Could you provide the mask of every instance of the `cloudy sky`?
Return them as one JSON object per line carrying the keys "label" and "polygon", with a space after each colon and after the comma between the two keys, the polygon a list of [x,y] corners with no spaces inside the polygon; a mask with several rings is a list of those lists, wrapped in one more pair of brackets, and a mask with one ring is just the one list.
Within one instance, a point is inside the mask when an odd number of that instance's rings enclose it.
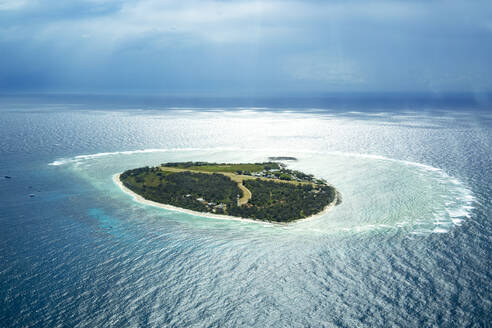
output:
{"label": "cloudy sky", "polygon": [[492,92],[492,1],[488,0],[400,0],[325,0],[256,1],[242,0],[43,0],[0,0],[0,92],[22,91],[73,92],[119,92],[177,94],[210,93],[214,94],[339,92],[364,91]]}

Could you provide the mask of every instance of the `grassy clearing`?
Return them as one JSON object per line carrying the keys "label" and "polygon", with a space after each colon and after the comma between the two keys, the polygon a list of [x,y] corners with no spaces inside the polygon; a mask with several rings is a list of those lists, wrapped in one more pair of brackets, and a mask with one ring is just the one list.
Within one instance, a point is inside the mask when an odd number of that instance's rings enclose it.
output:
{"label": "grassy clearing", "polygon": [[[160,169],[164,172],[190,172],[211,174],[215,173],[222,174],[228,177],[233,181],[237,183],[238,187],[243,191],[243,195],[239,200],[239,205],[243,205],[247,203],[251,199],[252,195],[251,191],[247,189],[244,185],[243,180],[254,180],[259,179],[265,181],[271,181],[275,182],[292,184],[297,185],[304,185],[309,184],[315,186],[315,184],[311,182],[307,182],[275,179],[262,177],[258,177],[246,175],[240,175],[232,172],[236,172],[237,170],[231,172],[226,171],[210,171],[202,170],[205,166],[198,166],[190,167],[185,169],[183,168],[169,167],[161,166]],[[212,167],[219,167],[226,168],[230,165],[221,165],[217,166],[209,166]],[[255,164],[238,164],[241,165],[257,165]],[[191,169],[193,168],[199,168],[199,170]]]}
{"label": "grassy clearing", "polygon": [[[255,219],[267,221],[288,222],[310,216],[321,211],[329,204],[336,200],[336,190],[332,187],[298,171],[286,171],[291,174],[296,174],[296,180],[282,180],[271,175],[262,177],[240,174],[234,172],[210,171],[203,170],[208,163],[202,165],[191,165],[182,168],[178,166],[144,167],[126,171],[120,175],[120,179],[125,186],[145,198],[151,200],[200,212],[207,212]],[[307,181],[299,180],[298,176],[306,176],[311,179]],[[202,170],[194,170],[191,166],[195,166]],[[221,168],[234,166],[225,164]]]}
{"label": "grassy clearing", "polygon": [[228,164],[222,165],[218,164],[218,165],[191,166],[185,169],[202,172],[213,172],[220,173],[225,172],[234,173],[240,171],[259,172],[263,170],[265,165],[253,164]]}
{"label": "grassy clearing", "polygon": [[[234,173],[238,170],[234,170],[233,172],[223,171],[207,171],[197,170],[189,168],[183,169],[185,168],[167,167],[161,166],[160,169],[165,172],[185,172],[187,171],[199,173],[206,173],[208,174],[217,173],[225,175],[232,179],[234,181],[240,183],[244,180],[249,180],[258,179],[266,181],[272,181],[282,183],[288,183],[297,185],[301,185],[310,184],[314,186],[316,183],[304,181],[284,180],[261,177],[257,177],[248,175],[242,175]],[[201,166],[197,168],[201,168]]]}

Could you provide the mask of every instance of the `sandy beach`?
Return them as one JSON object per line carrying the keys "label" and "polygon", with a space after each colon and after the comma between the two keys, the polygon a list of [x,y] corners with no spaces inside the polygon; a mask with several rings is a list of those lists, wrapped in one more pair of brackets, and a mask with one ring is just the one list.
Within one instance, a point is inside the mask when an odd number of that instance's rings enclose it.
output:
{"label": "sandy beach", "polygon": [[[217,219],[230,220],[240,221],[261,224],[277,224],[284,225],[289,223],[271,222],[231,216],[211,213],[201,212],[194,211],[170,205],[159,203],[154,201],[148,200],[137,194],[132,191],[123,185],[120,179],[120,173],[116,173],[118,174],[113,175],[113,182],[124,192],[131,196],[137,202],[143,204],[161,208],[163,209],[185,213],[197,216]],[[316,219],[324,215],[336,205],[337,199],[336,197],[330,204],[326,206],[324,210],[312,216],[299,220],[290,223],[309,221]]]}

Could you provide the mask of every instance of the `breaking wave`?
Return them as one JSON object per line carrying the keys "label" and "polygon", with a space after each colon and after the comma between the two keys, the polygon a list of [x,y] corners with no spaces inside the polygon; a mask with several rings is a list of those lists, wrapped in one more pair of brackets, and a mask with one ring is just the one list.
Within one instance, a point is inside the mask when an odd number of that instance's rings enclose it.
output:
{"label": "breaking wave", "polygon": [[[298,161],[289,165],[324,178],[334,185],[343,194],[344,203],[319,219],[306,222],[300,221],[291,225],[287,229],[324,232],[343,231],[361,232],[365,231],[395,229],[405,229],[411,234],[446,233],[454,226],[460,226],[471,214],[475,200],[472,192],[460,181],[440,169],[426,164],[390,158],[381,155],[338,152],[301,151],[291,152],[281,152],[277,149],[201,148],[170,148],[166,149],[147,149],[79,155],[71,158],[60,158],[48,164],[52,166],[65,166],[73,168],[75,172],[103,190],[113,187],[109,179],[113,174],[132,167],[157,164],[168,161],[203,160],[224,162],[257,161],[265,160],[269,156],[277,154],[297,157]],[[124,194],[114,193],[116,197],[125,198]]]}

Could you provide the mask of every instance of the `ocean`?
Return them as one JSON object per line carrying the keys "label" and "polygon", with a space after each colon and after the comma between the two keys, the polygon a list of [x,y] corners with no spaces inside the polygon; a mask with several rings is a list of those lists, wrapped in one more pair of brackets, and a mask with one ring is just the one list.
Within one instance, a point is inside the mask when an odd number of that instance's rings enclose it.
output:
{"label": "ocean", "polygon": [[[338,97],[263,99],[82,96],[2,96],[0,102],[0,327],[481,327],[491,327],[492,137],[492,109],[482,101],[460,96],[450,98],[352,96]],[[343,203],[318,219],[285,225],[214,219],[156,208],[136,202],[113,183],[112,176],[126,169],[175,161],[252,162],[266,161],[271,156],[292,156],[299,159],[288,166],[326,179],[342,193]]]}

